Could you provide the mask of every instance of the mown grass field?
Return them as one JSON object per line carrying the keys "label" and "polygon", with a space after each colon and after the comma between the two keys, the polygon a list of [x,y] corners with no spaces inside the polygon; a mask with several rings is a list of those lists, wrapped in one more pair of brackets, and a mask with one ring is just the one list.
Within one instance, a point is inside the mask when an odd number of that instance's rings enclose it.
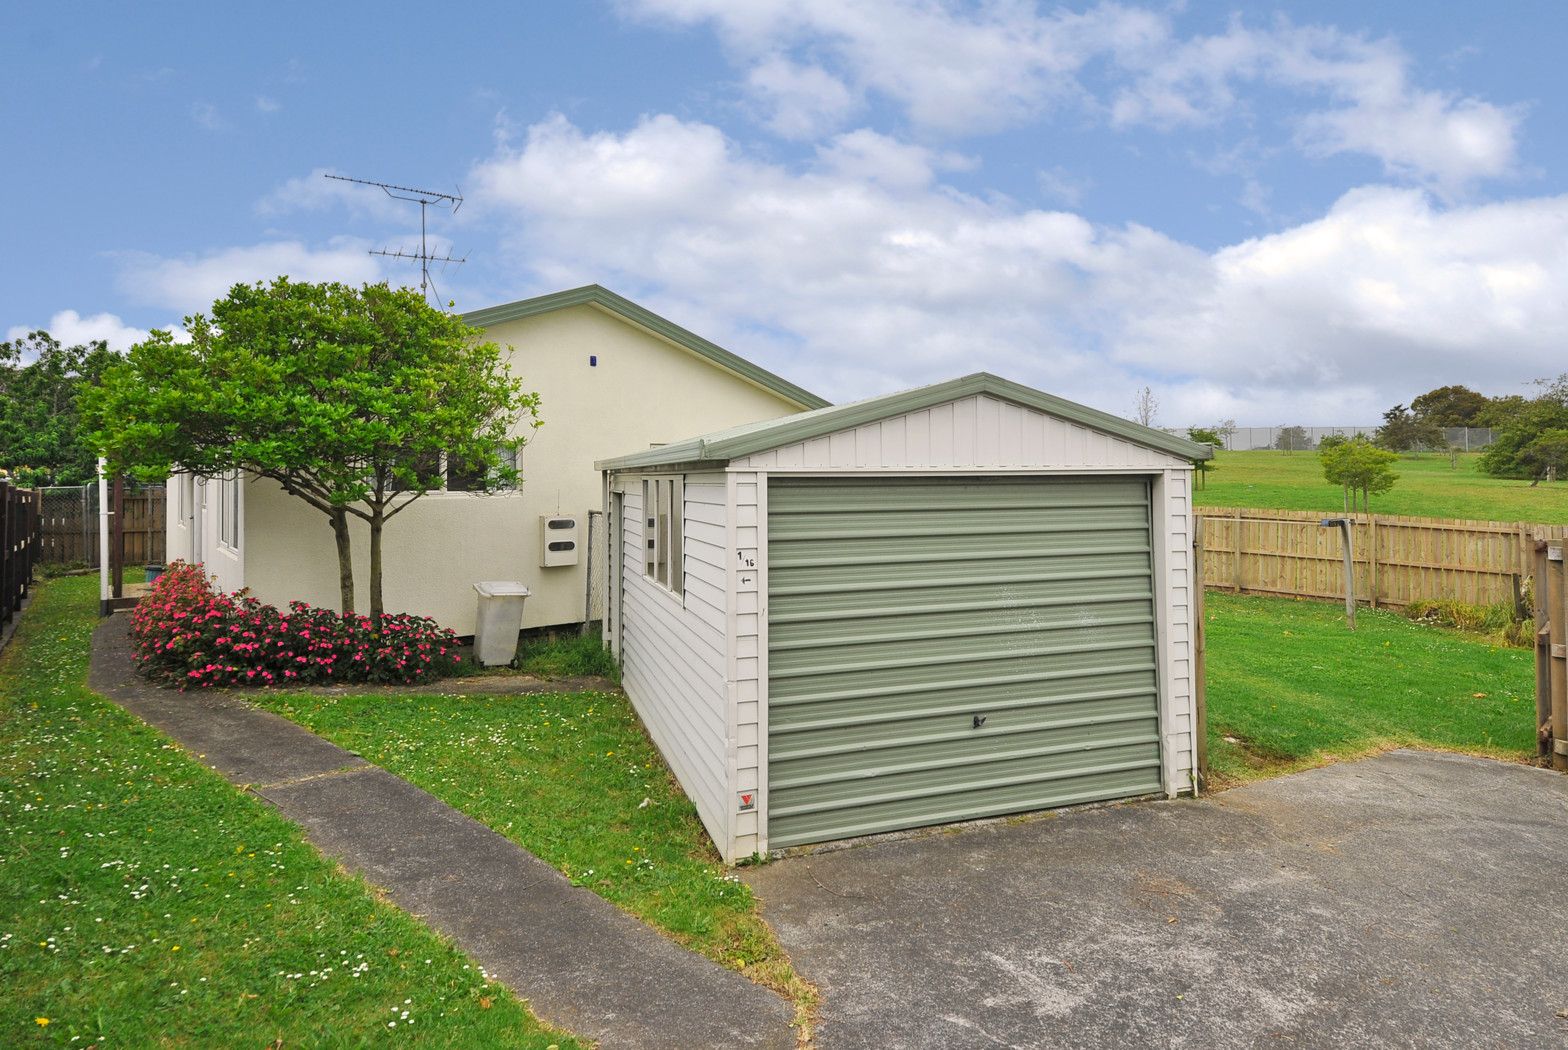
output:
{"label": "mown grass field", "polygon": [[504,835],[590,889],[696,951],[792,998],[804,1022],[816,1001],[812,989],[797,977],[773,932],[761,918],[750,889],[722,865],[691,803],[668,771],[625,696],[618,693],[329,696],[259,692],[248,697],[411,782]]}
{"label": "mown grass field", "polygon": [[[1447,455],[1424,454],[1418,458],[1404,456],[1394,468],[1399,477],[1391,491],[1370,500],[1373,513],[1568,525],[1568,482],[1544,483],[1532,488],[1528,482],[1493,478],[1479,472],[1477,453],[1461,455],[1455,468]],[[1205,486],[1194,493],[1199,506],[1230,506],[1309,511],[1340,511],[1343,505],[1341,489],[1325,481],[1316,453],[1271,451],[1218,452]]]}
{"label": "mown grass field", "polygon": [[574,1047],[572,1038],[544,1029],[517,999],[485,978],[471,960],[413,918],[378,900],[365,884],[337,869],[300,838],[298,830],[255,797],[244,795],[157,733],[85,687],[90,635],[96,623],[97,577],[74,577],[45,583],[0,662],[0,1046],[355,1047],[372,1044],[451,1047]]}
{"label": "mown grass field", "polygon": [[1393,612],[1360,610],[1355,632],[1347,631],[1341,604],[1231,595],[1211,591],[1206,597],[1208,700],[1211,768],[1220,783],[1257,778],[1400,746],[1453,750],[1511,760],[1529,760],[1535,755],[1534,652],[1500,646],[1480,637],[1412,622]]}

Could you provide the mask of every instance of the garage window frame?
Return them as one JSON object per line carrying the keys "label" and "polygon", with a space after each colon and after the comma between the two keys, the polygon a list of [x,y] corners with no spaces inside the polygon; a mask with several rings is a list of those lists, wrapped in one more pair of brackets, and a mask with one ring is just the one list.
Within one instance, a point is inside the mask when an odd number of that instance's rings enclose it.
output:
{"label": "garage window frame", "polygon": [[645,478],[642,483],[643,551],[643,576],[680,599],[684,596],[684,475],[660,475]]}

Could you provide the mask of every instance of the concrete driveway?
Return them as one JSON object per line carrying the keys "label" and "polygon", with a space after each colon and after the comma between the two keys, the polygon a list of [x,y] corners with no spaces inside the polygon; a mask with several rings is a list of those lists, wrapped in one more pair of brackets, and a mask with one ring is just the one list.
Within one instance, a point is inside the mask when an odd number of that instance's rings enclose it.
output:
{"label": "concrete driveway", "polygon": [[1532,768],[1448,755],[1396,752],[1225,792],[1207,800],[1134,804],[933,832],[785,859],[746,873],[798,969],[825,993],[817,1044],[822,1047],[1083,1047],[1542,1046],[1568,1043],[1568,780]]}

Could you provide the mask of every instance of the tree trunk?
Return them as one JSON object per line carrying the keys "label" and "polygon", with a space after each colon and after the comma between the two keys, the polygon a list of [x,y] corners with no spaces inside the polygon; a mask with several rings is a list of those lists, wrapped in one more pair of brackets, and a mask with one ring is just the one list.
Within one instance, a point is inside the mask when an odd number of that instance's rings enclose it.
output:
{"label": "tree trunk", "polygon": [[340,507],[330,512],[329,517],[335,537],[340,577],[340,600],[341,612],[348,614],[355,612],[355,591],[351,550],[351,542],[347,512]]}
{"label": "tree trunk", "polygon": [[369,554],[370,570],[370,616],[377,622],[384,613],[382,578],[382,553],[383,509],[378,506],[373,509],[370,524]]}

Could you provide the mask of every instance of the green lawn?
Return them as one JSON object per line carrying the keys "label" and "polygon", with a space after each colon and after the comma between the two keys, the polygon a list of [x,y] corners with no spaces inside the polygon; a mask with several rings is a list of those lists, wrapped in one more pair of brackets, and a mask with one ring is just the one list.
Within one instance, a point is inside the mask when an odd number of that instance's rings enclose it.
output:
{"label": "green lawn", "polygon": [[570,1038],[543,1029],[526,1008],[454,947],[321,857],[289,822],[190,759],[169,740],[84,687],[90,635],[96,623],[97,577],[74,577],[44,584],[0,665],[0,1045],[245,1047],[349,1047],[385,1042],[438,1047],[576,1047]]}
{"label": "green lawn", "polygon": [[[1425,454],[1418,458],[1404,456],[1394,468],[1399,477],[1391,491],[1371,499],[1373,513],[1568,525],[1568,483],[1544,483],[1533,488],[1527,482],[1492,478],[1478,472],[1479,454],[1461,455],[1457,469],[1446,455]],[[1199,506],[1227,506],[1314,511],[1340,511],[1343,505],[1341,489],[1324,481],[1316,453],[1271,451],[1219,452],[1205,486],[1194,494]]]}
{"label": "green lawn", "polygon": [[1206,597],[1208,692],[1211,767],[1219,782],[1253,778],[1399,746],[1445,749],[1517,760],[1535,756],[1534,656],[1532,651],[1498,646],[1471,635],[1410,622],[1395,613],[1360,610],[1355,632],[1347,631],[1340,604],[1209,593]]}
{"label": "green lawn", "polygon": [[518,843],[573,879],[696,951],[792,998],[804,1023],[816,999],[811,988],[797,977],[771,929],[761,920],[750,889],[722,865],[691,804],[665,766],[623,694],[593,692],[572,694],[331,696],[257,693],[250,698],[424,789]]}

